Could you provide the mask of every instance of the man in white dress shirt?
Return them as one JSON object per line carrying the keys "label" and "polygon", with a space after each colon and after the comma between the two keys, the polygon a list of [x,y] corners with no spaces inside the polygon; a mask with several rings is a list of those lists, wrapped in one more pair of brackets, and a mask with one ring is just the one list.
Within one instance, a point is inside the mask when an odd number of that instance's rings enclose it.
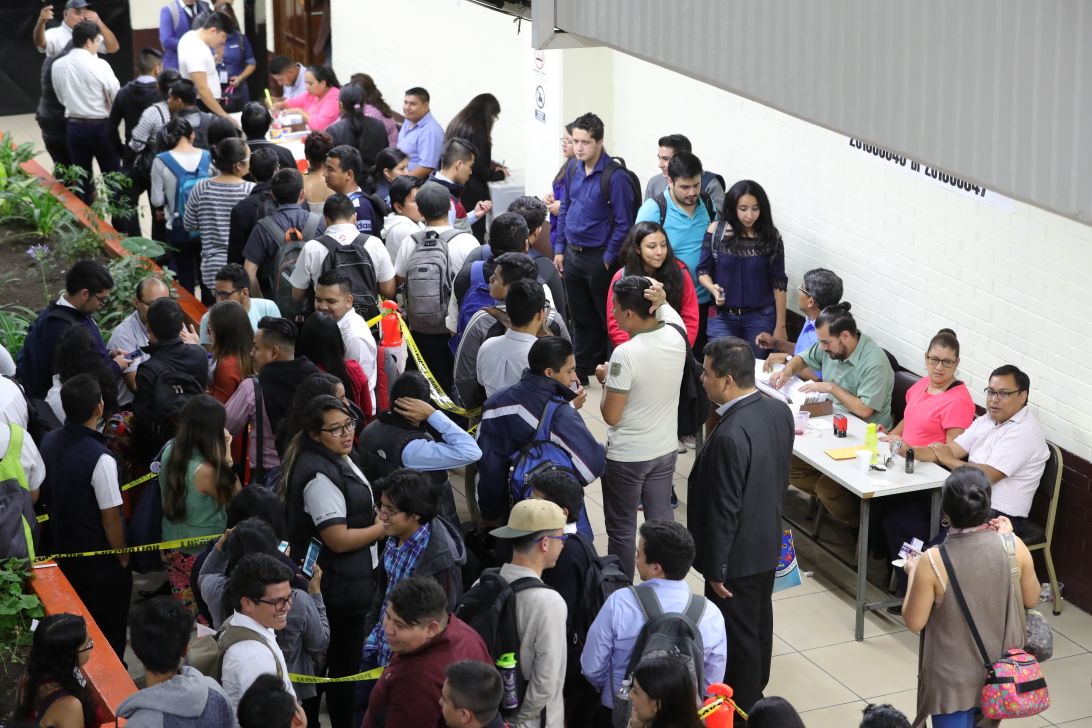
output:
{"label": "man in white dress shirt", "polygon": [[108,63],[97,56],[96,51],[102,37],[100,26],[92,21],[80,21],[72,31],[73,50],[55,62],[51,70],[55,93],[66,110],[68,144],[71,162],[86,171],[81,198],[88,203],[93,199],[93,186],[90,182],[92,173],[92,161],[97,160],[101,173],[121,171],[121,157],[113,140],[116,135],[116,128],[111,134],[109,117],[114,99],[120,87],[119,81]]}
{"label": "man in white dress shirt", "polygon": [[114,33],[108,28],[95,11],[91,10],[87,0],[68,0],[65,5],[62,24],[46,30],[45,25],[54,18],[53,3],[43,5],[33,32],[33,37],[36,47],[49,58],[58,55],[73,38],[74,27],[81,21],[89,21],[97,24],[102,32],[102,38],[96,52],[103,54],[116,53],[119,49],[119,43]]}
{"label": "man in white dress shirt", "polygon": [[221,683],[233,709],[237,711],[240,700],[249,687],[262,674],[274,674],[281,678],[289,694],[293,690],[284,656],[276,640],[275,630],[284,629],[293,599],[290,569],[275,557],[260,552],[243,556],[232,572],[229,584],[230,597],[235,611],[225,624],[230,624],[219,638],[221,653]]}
{"label": "man in white dress shirt", "polygon": [[520,280],[510,285],[505,298],[505,310],[510,320],[510,327],[503,336],[487,339],[479,349],[476,364],[478,382],[484,387],[487,397],[518,382],[528,365],[528,352],[542,330],[549,309],[542,284],[535,280]]}

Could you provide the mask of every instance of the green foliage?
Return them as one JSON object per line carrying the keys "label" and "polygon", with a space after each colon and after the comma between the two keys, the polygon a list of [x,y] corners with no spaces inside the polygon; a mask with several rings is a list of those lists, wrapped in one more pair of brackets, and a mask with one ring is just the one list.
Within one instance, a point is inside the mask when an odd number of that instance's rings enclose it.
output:
{"label": "green foliage", "polygon": [[57,246],[57,251],[63,261],[67,263],[73,263],[79,260],[88,259],[97,259],[103,255],[102,238],[94,231],[81,225],[70,230],[64,232]]}
{"label": "green foliage", "polygon": [[13,356],[21,349],[29,328],[36,317],[36,313],[28,308],[12,304],[0,305],[0,345],[7,349]]}
{"label": "green foliage", "polygon": [[45,613],[40,599],[26,589],[28,561],[24,559],[9,559],[0,564],[0,663],[9,663],[18,659],[23,650],[31,644],[33,634],[30,629],[31,620],[43,617]]}
{"label": "green foliage", "polygon": [[5,135],[0,141],[0,189],[4,189],[6,180],[26,175],[21,168],[22,164],[34,158],[35,152],[33,144],[28,142],[17,146],[10,135]]}
{"label": "green foliage", "polygon": [[[131,300],[134,291],[140,280],[153,274],[151,259],[164,255],[167,251],[167,247],[156,241],[144,238],[128,238],[121,243],[122,247],[132,255],[112,260],[107,267],[115,283],[113,291],[107,302],[96,314],[96,319],[101,329],[105,331],[111,329],[133,310]],[[163,269],[158,275],[170,285],[174,279],[174,273],[168,269]]]}
{"label": "green foliage", "polygon": [[36,179],[25,176],[8,178],[0,189],[0,218],[22,222],[30,226],[42,237],[48,237],[66,223],[74,221],[64,204]]}

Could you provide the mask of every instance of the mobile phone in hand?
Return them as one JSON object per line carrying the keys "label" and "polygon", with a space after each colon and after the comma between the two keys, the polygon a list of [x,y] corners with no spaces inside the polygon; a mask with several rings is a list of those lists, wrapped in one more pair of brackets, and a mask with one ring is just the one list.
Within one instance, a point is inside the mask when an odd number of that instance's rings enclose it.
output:
{"label": "mobile phone in hand", "polygon": [[311,538],[307,551],[301,567],[302,572],[309,578],[313,577],[314,573],[314,568],[323,546],[322,542],[316,538]]}

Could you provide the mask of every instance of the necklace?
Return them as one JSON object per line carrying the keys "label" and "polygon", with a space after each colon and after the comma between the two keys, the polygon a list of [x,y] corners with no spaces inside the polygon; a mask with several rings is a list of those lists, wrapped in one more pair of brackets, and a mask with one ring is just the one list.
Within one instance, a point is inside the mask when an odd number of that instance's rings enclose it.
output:
{"label": "necklace", "polygon": [[949,528],[948,535],[957,535],[973,533],[985,530],[990,527],[989,523],[986,523],[979,526],[968,528]]}

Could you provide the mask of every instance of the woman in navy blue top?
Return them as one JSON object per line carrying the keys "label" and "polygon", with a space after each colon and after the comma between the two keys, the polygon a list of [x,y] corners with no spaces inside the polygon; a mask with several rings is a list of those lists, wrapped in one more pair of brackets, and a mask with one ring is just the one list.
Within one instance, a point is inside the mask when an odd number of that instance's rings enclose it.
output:
{"label": "woman in navy blue top", "polygon": [[720,221],[710,225],[702,243],[702,251],[697,270],[699,283],[713,295],[717,315],[709,317],[707,333],[710,340],[727,336],[735,336],[748,341],[757,358],[765,359],[768,352],[755,345],[757,334],[773,331],[775,337],[784,338],[785,326],[787,278],[785,271],[783,241],[773,221],[767,194],[758,183],[750,180],[741,180],[731,187],[726,195]]}
{"label": "woman in navy blue top", "polygon": [[[220,76],[221,86],[224,90],[224,105],[226,110],[230,112],[240,111],[250,99],[249,89],[245,80],[256,70],[256,61],[251,45],[245,34],[239,26],[231,4],[226,1],[217,5],[217,10],[229,15],[235,24],[234,30],[229,31],[225,44],[216,51],[217,72]],[[229,87],[233,91],[228,93]]]}

